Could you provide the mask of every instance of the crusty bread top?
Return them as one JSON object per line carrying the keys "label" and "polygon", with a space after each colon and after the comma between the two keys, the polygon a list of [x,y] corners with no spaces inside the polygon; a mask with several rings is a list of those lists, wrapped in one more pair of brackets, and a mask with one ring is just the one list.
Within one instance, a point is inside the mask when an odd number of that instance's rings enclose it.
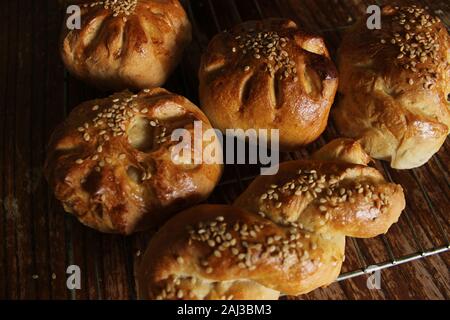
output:
{"label": "crusty bread top", "polygon": [[[365,19],[361,20],[352,30],[346,33],[340,52],[340,71],[345,74],[350,73],[346,69],[353,68],[372,69],[381,77],[385,77],[387,90],[395,93],[397,88],[420,93],[442,87],[445,92],[450,92],[450,70],[449,61],[450,39],[445,26],[438,17],[434,17],[424,9],[415,6],[407,7],[399,7],[385,6],[382,12],[382,28],[373,30],[367,28]],[[352,81],[343,81],[340,85],[340,90],[347,92],[354,89]],[[445,101],[447,96],[442,97]]]}
{"label": "crusty bread top", "polygon": [[109,0],[99,1],[88,0],[75,2],[80,4],[81,10],[81,29],[68,30],[65,22],[62,30],[60,50],[62,58],[67,68],[72,74],[98,88],[115,90],[134,89],[141,89],[162,86],[181,58],[183,51],[191,39],[191,26],[186,13],[178,0]]}
{"label": "crusty bread top", "polygon": [[202,58],[199,74],[200,82],[200,98],[202,107],[214,126],[222,130],[235,128],[248,129],[280,129],[280,145],[283,150],[293,149],[313,141],[322,133],[326,126],[330,108],[334,100],[338,82],[336,68],[331,60],[323,39],[318,36],[310,34],[300,29],[293,21],[281,19],[269,19],[267,20],[245,22],[215,36],[211,41]]}

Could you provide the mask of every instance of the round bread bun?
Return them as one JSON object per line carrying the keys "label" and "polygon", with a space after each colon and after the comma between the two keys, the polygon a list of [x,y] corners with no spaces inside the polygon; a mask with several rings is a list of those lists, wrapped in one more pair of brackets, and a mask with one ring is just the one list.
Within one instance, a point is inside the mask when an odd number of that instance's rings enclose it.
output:
{"label": "round bread bun", "polygon": [[304,32],[292,21],[281,19],[271,19],[260,21],[249,21],[235,27],[231,30],[220,33],[213,38],[202,58],[199,74],[201,106],[214,126],[224,131],[228,129],[280,129],[280,150],[292,150],[316,140],[323,132],[327,124],[330,109],[335,97],[338,84],[337,72],[322,38]]}
{"label": "round bread bun", "polygon": [[[62,58],[67,69],[76,77],[96,87],[103,89],[121,90],[128,89],[140,89],[158,87],[165,83],[169,76],[181,59],[182,53],[191,40],[191,26],[185,11],[178,0],[115,0],[93,1],[77,1],[81,11],[81,28],[72,30],[64,23],[61,39],[60,49]],[[65,21],[70,18],[68,14]]]}
{"label": "round bread bun", "polygon": [[389,161],[394,169],[410,169],[423,165],[440,149],[450,131],[450,105],[447,99],[450,92],[450,38],[445,26],[438,18],[433,16],[426,10],[414,5],[407,7],[385,6],[382,11],[382,28],[378,30],[367,29],[365,18],[356,24],[345,36],[339,53],[340,85],[339,90],[342,95],[340,102],[334,110],[334,119],[339,131],[344,135],[358,140],[373,158]]}
{"label": "round bread bun", "polygon": [[[73,214],[84,224],[102,232],[128,234],[158,225],[167,219],[174,213],[206,199],[215,187],[222,173],[222,166],[211,160],[211,154],[205,152],[202,164],[196,164],[191,158],[183,157],[181,162],[173,156],[175,147],[180,142],[172,141],[171,134],[175,129],[186,128],[191,135],[190,143],[194,144],[194,121],[200,121],[204,130],[210,129],[211,125],[205,115],[194,105],[183,97],[171,93],[163,89],[158,88],[134,94],[127,91],[115,94],[108,98],[85,102],[73,110],[65,121],[57,127],[50,140],[45,168],[45,174],[58,199],[62,202],[66,211]],[[203,151],[213,143],[217,150],[221,150],[219,139],[214,135],[209,141],[203,142]]]}

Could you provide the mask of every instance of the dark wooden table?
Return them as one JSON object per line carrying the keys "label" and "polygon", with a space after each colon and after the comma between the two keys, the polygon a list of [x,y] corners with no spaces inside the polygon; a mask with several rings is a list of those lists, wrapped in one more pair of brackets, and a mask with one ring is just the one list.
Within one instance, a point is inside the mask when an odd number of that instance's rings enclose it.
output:
{"label": "dark wooden table", "polygon": [[[64,10],[64,0],[8,0],[3,2],[0,14],[0,262],[0,298],[13,299],[134,299],[136,295],[134,276],[134,267],[152,232],[126,237],[100,234],[83,226],[65,212],[49,190],[41,171],[45,155],[45,147],[52,130],[74,106],[85,100],[108,95],[96,91],[70,77],[65,71],[58,54],[58,37]],[[448,139],[440,152],[424,167],[409,171],[395,171],[380,163],[375,164],[390,179],[403,185],[406,190],[408,206],[399,223],[385,236],[369,240],[348,240],[347,252],[344,273],[438,248],[448,249],[450,194],[448,166],[450,162],[450,143]],[[184,2],[194,25],[195,38],[182,63],[166,87],[197,102],[197,83],[196,73],[201,52],[215,33],[243,20],[280,16],[292,18],[302,26],[324,36],[334,57],[343,31],[365,12],[368,5],[386,3],[391,1],[361,0],[193,0]],[[444,253],[381,270],[381,290],[369,290],[366,284],[367,276],[355,277],[305,295],[299,299],[446,299],[450,298],[449,253]],[[256,172],[256,168],[243,166],[228,166],[222,182],[209,201],[213,203],[230,202],[244,189]],[[70,291],[66,288],[66,267],[75,264],[81,267],[82,274],[82,290]],[[296,153],[283,155],[284,158],[301,158],[338,135],[332,122],[320,141]],[[444,0],[420,0],[421,4],[427,5],[449,25],[450,3]]]}

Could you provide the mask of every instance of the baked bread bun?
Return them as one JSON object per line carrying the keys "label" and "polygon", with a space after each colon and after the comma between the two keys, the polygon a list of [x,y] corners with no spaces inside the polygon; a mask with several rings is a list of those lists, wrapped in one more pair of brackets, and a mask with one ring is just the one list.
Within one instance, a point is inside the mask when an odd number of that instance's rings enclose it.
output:
{"label": "baked bread bun", "polygon": [[[164,225],[151,241],[144,255],[137,273],[140,299],[277,299],[281,293],[289,295],[300,295],[335,281],[340,272],[345,253],[345,236],[366,238],[376,236],[386,232],[392,224],[396,222],[405,206],[405,199],[401,186],[386,182],[378,171],[366,166],[347,163],[340,158],[336,161],[324,160],[300,160],[281,164],[279,173],[274,176],[259,176],[236,201],[233,206],[219,206],[205,205],[192,208],[177,215]],[[343,157],[350,160],[355,153]]]}
{"label": "baked bread bun", "polygon": [[[222,166],[214,162],[210,153],[204,153],[203,164],[194,164],[186,155],[181,159],[175,159],[176,152],[173,147],[179,143],[171,140],[171,133],[176,129],[185,128],[191,135],[191,143],[193,144],[194,121],[200,121],[204,130],[210,129],[211,125],[205,115],[195,106],[185,98],[158,88],[134,94],[127,91],[115,94],[108,98],[85,102],[73,110],[65,121],[57,127],[50,140],[45,168],[45,174],[58,199],[62,202],[66,211],[75,215],[83,224],[103,232],[111,233],[130,234],[159,224],[170,217],[173,213],[193,205],[206,199],[215,187],[221,176]],[[213,144],[218,145],[217,150],[221,150],[219,139],[215,135],[211,140],[203,142],[203,150]]]}
{"label": "baked bread bun", "polygon": [[307,144],[318,138],[326,127],[330,109],[335,97],[338,84],[337,72],[322,38],[304,32],[292,21],[280,19],[271,19],[260,21],[252,21],[241,24],[228,31],[222,32],[213,38],[202,58],[199,74],[201,106],[215,127],[224,131],[228,129],[280,129],[280,150],[291,150]]}
{"label": "baked bread bun", "polygon": [[97,1],[87,0],[81,2],[81,29],[69,30],[65,22],[62,33],[60,49],[63,61],[70,73],[96,87],[103,89],[121,90],[126,89],[141,89],[161,86],[165,82],[180,60],[184,50],[191,40],[191,25],[185,12],[178,0],[111,0]]}
{"label": "baked bread bun", "polygon": [[406,7],[397,7],[387,6],[382,9],[382,28],[378,30],[368,30],[365,19],[358,23],[345,36],[339,53],[340,85],[339,90],[343,97],[334,112],[334,119],[339,130],[342,134],[359,140],[367,152],[374,158],[389,161],[392,167],[398,169],[408,169],[418,167],[426,163],[441,147],[450,131],[450,106],[447,97],[450,92],[450,38],[445,26],[440,21],[425,10],[416,6]]}

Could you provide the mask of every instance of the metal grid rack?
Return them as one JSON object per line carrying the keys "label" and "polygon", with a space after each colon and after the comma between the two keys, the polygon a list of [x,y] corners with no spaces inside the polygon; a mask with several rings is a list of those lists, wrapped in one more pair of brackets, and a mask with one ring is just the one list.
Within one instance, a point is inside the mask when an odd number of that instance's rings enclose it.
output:
{"label": "metal grid rack", "polygon": [[[443,225],[449,226],[447,218],[439,216],[435,209],[435,205],[420,181],[416,169],[408,172],[409,178],[415,181],[417,189],[425,200],[428,207],[428,212],[438,231],[436,236],[439,240],[429,245],[419,234],[417,223],[411,218],[412,212],[407,208],[404,212],[397,227],[399,232],[411,235],[409,242],[410,250],[397,250],[388,235],[383,235],[375,239],[363,240],[347,238],[346,256],[350,257],[358,263],[348,270],[344,269],[337,281],[341,281],[367,274],[434,255],[450,251],[449,236]],[[246,189],[244,188],[258,175],[248,173],[245,167],[236,165],[227,169],[230,177],[225,177],[219,185],[212,199],[219,198],[218,202],[224,202],[231,203],[235,196]],[[338,34],[349,27],[356,17],[350,13],[355,11],[349,10],[349,15],[346,23],[323,28],[315,28],[314,32],[321,34],[327,39],[327,35]],[[217,32],[230,27],[221,24],[220,17],[215,6],[217,2],[212,0],[202,1],[207,8],[202,9],[209,11]],[[184,1],[194,26],[194,34],[198,35],[194,39],[203,51],[208,43],[198,37],[199,32],[195,32],[198,21],[195,16],[192,1]],[[384,257],[369,259],[363,254],[364,250],[369,250],[375,242],[382,243],[382,249],[385,253]],[[377,162],[376,167],[384,173],[385,177],[390,181],[399,183],[392,176],[392,171],[386,163]],[[238,24],[242,19],[236,0],[227,1],[234,19]],[[264,0],[249,0],[253,5],[260,19],[271,17],[264,13],[260,4]],[[286,159],[298,159],[307,157],[309,150],[281,155]],[[447,184],[449,184],[446,166],[438,157],[433,158],[442,175],[446,177]],[[339,136],[332,122],[327,130],[330,138]],[[440,10],[436,12],[448,27],[448,16]],[[314,144],[313,150],[326,143],[323,136],[319,142]],[[232,196],[228,196],[224,189],[233,188]],[[274,0],[275,5],[279,8],[283,5],[278,0]],[[377,0],[376,4],[383,5],[386,1]],[[298,17],[289,16],[293,19],[299,22]],[[376,245],[376,250],[380,250],[380,245]],[[190,92],[190,88],[185,88],[186,92]],[[450,195],[446,194],[447,201]],[[334,45],[338,44],[332,40]]]}

